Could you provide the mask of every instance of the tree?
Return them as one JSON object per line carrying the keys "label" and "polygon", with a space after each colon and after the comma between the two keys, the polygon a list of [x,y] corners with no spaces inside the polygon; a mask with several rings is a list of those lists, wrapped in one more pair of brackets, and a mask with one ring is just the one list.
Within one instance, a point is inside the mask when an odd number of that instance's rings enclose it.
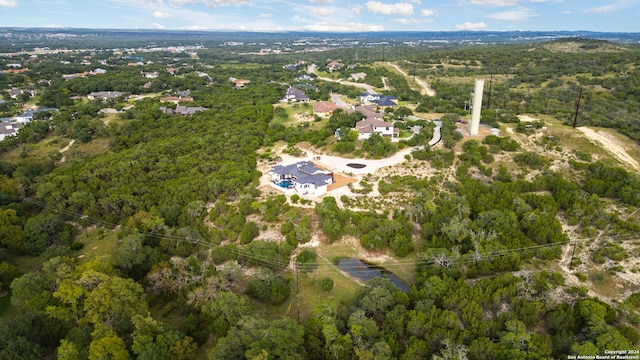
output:
{"label": "tree", "polygon": [[20,219],[15,209],[8,209],[4,210],[0,209],[0,245],[4,246],[15,251],[23,251],[25,247],[23,243],[24,239],[22,226],[20,224]]}
{"label": "tree", "polygon": [[80,360],[80,353],[76,344],[72,342],[65,339],[60,340],[60,345],[57,349],[57,359],[62,360]]}
{"label": "tree", "polygon": [[148,306],[144,300],[144,293],[142,287],[130,279],[125,279],[113,276],[101,283],[92,291],[88,294],[84,304],[85,316],[86,321],[96,324],[101,324],[111,327],[117,331],[124,332],[132,328],[131,319],[135,315],[148,313]]}
{"label": "tree", "polygon": [[125,343],[118,335],[111,331],[102,332],[104,331],[94,331],[95,334],[96,332],[101,333],[98,337],[94,334],[94,340],[90,343],[89,350],[89,360],[101,360],[105,359],[122,360],[131,359]]}
{"label": "tree", "polygon": [[215,334],[221,337],[226,335],[230,328],[234,327],[242,317],[251,314],[251,305],[246,297],[237,295],[230,291],[221,292],[212,300],[202,306],[202,311],[207,317],[210,328]]}
{"label": "tree", "polygon": [[182,337],[177,331],[147,315],[148,316],[135,315],[132,320],[135,329],[132,335],[133,341],[131,348],[137,359],[161,360],[166,359],[168,360],[177,358],[186,359],[193,358],[195,354],[195,349],[193,341],[190,337]]}
{"label": "tree", "polygon": [[0,291],[5,291],[10,289],[11,282],[15,279],[22,275],[22,273],[18,267],[3,260],[0,264]]}
{"label": "tree", "polygon": [[54,214],[43,215],[39,214],[29,219],[26,223],[24,229],[25,242],[24,243],[24,250],[29,253],[35,255],[39,254],[54,242],[60,240],[59,234],[62,229],[62,222],[59,216]]}
{"label": "tree", "polygon": [[259,318],[245,316],[229,331],[228,335],[220,339],[217,346],[210,354],[209,358],[213,360],[234,359],[258,359],[262,358],[275,359],[304,359],[306,354],[304,347],[303,328],[293,320],[287,317],[269,321]]}

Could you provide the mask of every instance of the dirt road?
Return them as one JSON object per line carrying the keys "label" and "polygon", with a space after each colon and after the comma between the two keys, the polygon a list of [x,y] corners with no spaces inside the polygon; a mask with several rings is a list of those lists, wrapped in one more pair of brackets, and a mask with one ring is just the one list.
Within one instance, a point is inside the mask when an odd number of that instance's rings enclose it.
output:
{"label": "dirt road", "polygon": [[[428,83],[422,80],[417,77],[415,77],[415,79],[416,83],[420,86],[422,90],[421,93],[423,95],[427,95],[432,97],[436,95],[436,91],[432,89]],[[392,67],[394,68],[404,76],[409,77],[410,76],[397,65],[389,62],[387,64]]]}
{"label": "dirt road", "polygon": [[618,144],[613,136],[604,130],[596,130],[586,127],[579,127],[578,129],[590,140],[599,144],[621,162],[631,167],[636,173],[640,173],[640,163],[630,156],[623,147]]}

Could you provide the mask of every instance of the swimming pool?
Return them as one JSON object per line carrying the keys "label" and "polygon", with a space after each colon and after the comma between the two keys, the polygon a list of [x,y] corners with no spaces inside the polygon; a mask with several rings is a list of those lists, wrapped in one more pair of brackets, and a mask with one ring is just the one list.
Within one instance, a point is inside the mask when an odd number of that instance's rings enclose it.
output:
{"label": "swimming pool", "polygon": [[276,185],[285,188],[289,188],[293,187],[293,185],[291,181],[282,181]]}

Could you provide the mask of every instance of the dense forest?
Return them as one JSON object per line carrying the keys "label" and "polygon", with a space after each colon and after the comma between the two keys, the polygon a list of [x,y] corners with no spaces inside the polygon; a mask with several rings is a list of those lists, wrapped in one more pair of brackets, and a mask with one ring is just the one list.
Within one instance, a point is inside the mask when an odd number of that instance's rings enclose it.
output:
{"label": "dense forest", "polygon": [[[639,134],[640,48],[595,40],[569,39],[543,43],[426,49],[391,47],[384,63],[373,57],[352,61],[353,48],[322,52],[260,56],[221,49],[203,49],[195,56],[145,52],[142,64],[130,65],[137,54],[96,51],[1,59],[0,66],[21,60],[28,72],[0,74],[0,116],[10,118],[32,107],[48,108],[0,144],[0,359],[281,359],[553,359],[576,355],[605,355],[605,351],[637,349],[640,339],[640,287],[630,282],[625,290],[596,291],[620,274],[637,274],[640,193],[640,177],[599,152],[559,141],[575,111],[578,94],[583,91],[579,124],[613,128],[636,142]],[[317,62],[322,75],[337,81],[354,72],[367,72],[364,82],[386,94],[396,96],[401,105],[383,116],[407,134],[416,125],[422,130],[394,143],[378,135],[359,141],[351,130],[363,114],[337,110],[327,120],[314,115],[304,123],[293,119],[312,110],[309,104],[279,104],[288,86],[299,84],[307,66],[287,71],[284,64]],[[411,147],[403,162],[382,172],[365,175],[349,187],[348,195],[309,199],[261,187],[262,169],[310,148],[319,153],[380,160]],[[459,129],[474,77],[491,79],[491,95],[481,122],[513,132],[467,139]],[[405,292],[384,276],[363,283],[346,276],[336,264],[353,255],[372,262],[381,256],[388,261],[378,264],[408,283]],[[316,78],[307,89],[311,102],[327,100],[333,92],[353,101],[362,89]],[[204,108],[191,116],[162,113],[160,97],[187,91],[193,101],[179,104]],[[438,96],[423,95],[414,81],[387,66],[391,61],[429,82]],[[105,100],[87,100],[88,93],[119,90],[123,96]],[[325,59],[339,59],[354,66],[330,73]],[[521,113],[545,117],[549,123],[518,124]],[[430,148],[435,118],[440,119],[441,142]],[[61,75],[86,73],[100,66],[107,72],[64,80]],[[250,79],[245,88],[235,88],[230,78]],[[537,137],[546,126],[562,130]],[[153,70],[160,74],[152,79],[142,75]]]}

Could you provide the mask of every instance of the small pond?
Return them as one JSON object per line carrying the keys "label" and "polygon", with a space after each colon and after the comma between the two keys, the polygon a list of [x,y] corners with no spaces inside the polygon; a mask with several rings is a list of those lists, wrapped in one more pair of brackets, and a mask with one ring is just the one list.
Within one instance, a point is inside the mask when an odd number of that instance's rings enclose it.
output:
{"label": "small pond", "polygon": [[367,166],[365,165],[367,164],[355,163],[349,163],[345,165],[347,166],[356,169],[361,169]]}
{"label": "small pond", "polygon": [[405,292],[409,290],[409,286],[406,284],[399,278],[392,273],[376,265],[370,264],[358,259],[352,258],[343,258],[338,261],[337,267],[349,275],[362,281],[366,282],[376,277],[385,277],[391,280],[401,291]]}

